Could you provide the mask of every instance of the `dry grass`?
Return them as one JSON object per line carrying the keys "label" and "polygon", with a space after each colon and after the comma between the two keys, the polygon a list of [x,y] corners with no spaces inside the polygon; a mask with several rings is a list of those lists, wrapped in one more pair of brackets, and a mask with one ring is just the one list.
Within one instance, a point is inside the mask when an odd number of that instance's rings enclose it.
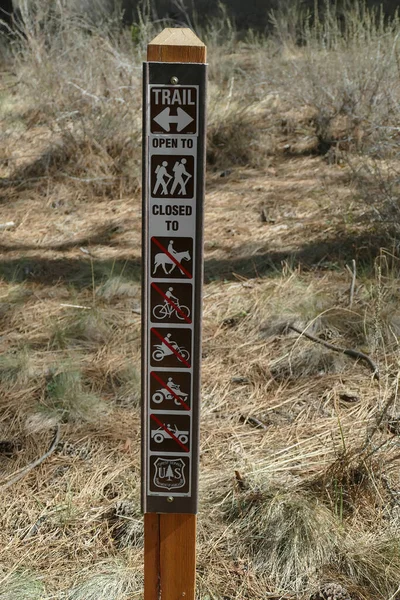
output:
{"label": "dry grass", "polygon": [[263,490],[257,488],[237,492],[233,502],[228,509],[228,519],[235,524],[232,532],[237,538],[237,554],[243,558],[250,557],[256,572],[269,572],[272,580],[281,592],[291,588],[300,592],[309,585],[323,566],[334,562],[340,542],[340,528],[331,511],[313,498],[309,498],[300,491],[289,489],[280,490],[272,489]]}
{"label": "dry grass", "polygon": [[[371,148],[378,143],[376,124],[384,113],[392,124],[385,97],[370,95],[381,75],[376,68],[380,40],[391,98],[397,98],[397,85],[388,48],[392,47],[395,23],[380,29],[363,17],[356,32],[339,37],[333,16],[328,30],[336,36],[327,47],[317,22],[302,48],[295,44],[289,32],[305,33],[304,20],[295,15],[285,35],[280,14],[276,37],[265,40],[250,36],[240,42],[226,17],[204,31],[210,52],[209,164],[206,206],[203,383],[198,589],[199,600],[287,598],[305,600],[327,582],[343,584],[353,600],[395,600],[400,579],[398,441],[399,404],[398,395],[398,286],[399,266],[395,243],[379,252],[380,238],[371,237],[371,227],[353,184],[354,165],[368,159],[363,155],[348,159],[321,156],[322,142],[343,152]],[[61,3],[50,18],[59,35],[44,37],[48,15],[26,15],[29,36],[14,43],[13,87],[1,93],[0,223],[13,220],[17,227],[0,232],[0,486],[48,449],[55,423],[61,423],[62,439],[55,452],[39,467],[4,493],[0,532],[0,599],[74,600],[142,598],[143,539],[139,501],[140,473],[139,391],[140,383],[140,65],[145,44],[157,27],[144,16],[131,35],[114,21],[101,25],[81,21]],[[367,352],[380,367],[379,383],[365,364],[318,345],[286,327],[289,323],[335,345]],[[349,297],[351,279],[345,266],[355,259],[358,273],[351,307]],[[358,110],[344,115],[341,109],[349,85]],[[357,142],[354,117],[360,107],[363,127],[362,145]],[[372,56],[374,68],[365,75],[367,56]],[[357,63],[354,49],[364,50]]]}

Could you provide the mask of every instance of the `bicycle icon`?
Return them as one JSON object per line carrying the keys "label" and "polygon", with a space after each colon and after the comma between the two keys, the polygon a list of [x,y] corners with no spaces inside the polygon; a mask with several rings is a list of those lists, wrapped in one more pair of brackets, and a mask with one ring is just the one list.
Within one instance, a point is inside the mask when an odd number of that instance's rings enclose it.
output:
{"label": "bicycle icon", "polygon": [[179,299],[173,295],[173,289],[171,286],[165,294],[165,299],[164,304],[159,304],[155,306],[152,311],[154,318],[161,320],[168,319],[172,317],[176,317],[182,320],[187,320],[190,316],[190,311],[188,307],[180,304]]}

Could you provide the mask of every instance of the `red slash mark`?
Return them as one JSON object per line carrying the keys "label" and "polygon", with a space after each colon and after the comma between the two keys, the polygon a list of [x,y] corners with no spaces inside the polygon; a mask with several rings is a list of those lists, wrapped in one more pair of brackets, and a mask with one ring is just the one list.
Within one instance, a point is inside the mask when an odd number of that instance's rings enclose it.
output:
{"label": "red slash mark", "polygon": [[151,237],[151,241],[155,243],[162,252],[166,254],[170,260],[172,260],[175,265],[179,268],[182,273],[186,275],[189,279],[192,279],[192,275],[185,268],[182,264],[178,262],[174,256],[168,252],[168,251],[155,237]]}
{"label": "red slash mark", "polygon": [[152,414],[150,416],[152,420],[158,424],[179,446],[186,452],[189,452],[189,448],[180,441],[163,423],[158,419],[156,415]]}
{"label": "red slash mark", "polygon": [[185,410],[190,410],[190,407],[183,401],[181,397],[180,397],[162,380],[155,372],[151,372],[151,376],[158,381],[158,383],[162,385],[162,387],[166,389],[182,406]]}
{"label": "red slash mark", "polygon": [[191,366],[179,352],[174,346],[167,341],[165,339],[156,329],[152,328],[151,327],[151,332],[155,334],[162,342],[164,344],[169,348],[178,359],[180,362],[184,363],[186,367],[190,368]]}
{"label": "red slash mark", "polygon": [[190,324],[192,323],[191,319],[186,315],[184,313],[180,308],[179,306],[174,303],[171,299],[167,297],[165,293],[154,283],[152,283],[151,286],[172,306],[176,312],[178,312],[187,323]]}

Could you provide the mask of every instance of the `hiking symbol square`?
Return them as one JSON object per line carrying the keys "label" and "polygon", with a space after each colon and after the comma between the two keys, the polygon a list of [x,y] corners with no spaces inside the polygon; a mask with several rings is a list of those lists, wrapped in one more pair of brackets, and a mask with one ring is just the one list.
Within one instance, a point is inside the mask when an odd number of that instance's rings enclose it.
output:
{"label": "hiking symbol square", "polygon": [[193,199],[195,186],[195,163],[194,156],[190,155],[152,155],[151,160],[151,194],[152,198],[161,199]]}

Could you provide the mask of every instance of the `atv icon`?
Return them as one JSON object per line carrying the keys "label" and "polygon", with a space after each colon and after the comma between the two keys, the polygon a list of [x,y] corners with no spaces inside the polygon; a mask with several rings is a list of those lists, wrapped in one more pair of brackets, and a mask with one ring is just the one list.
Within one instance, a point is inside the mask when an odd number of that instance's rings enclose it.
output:
{"label": "atv icon", "polygon": [[168,431],[167,431],[161,427],[155,430],[151,430],[151,436],[153,440],[157,443],[162,443],[166,439],[171,438],[170,432],[176,438],[183,444],[187,444],[189,437],[188,439],[189,431],[180,431],[176,425],[172,426],[168,424],[169,425],[164,425]]}
{"label": "atv icon", "polygon": [[[157,405],[165,400],[170,400],[174,399],[175,404],[179,406],[182,405],[178,398],[181,397],[183,401],[186,401],[189,395],[180,389],[180,385],[175,383],[172,377],[169,377],[167,385],[169,389],[163,388],[156,390],[152,397],[153,403],[154,401]],[[171,391],[174,392],[175,396],[171,395]]]}

